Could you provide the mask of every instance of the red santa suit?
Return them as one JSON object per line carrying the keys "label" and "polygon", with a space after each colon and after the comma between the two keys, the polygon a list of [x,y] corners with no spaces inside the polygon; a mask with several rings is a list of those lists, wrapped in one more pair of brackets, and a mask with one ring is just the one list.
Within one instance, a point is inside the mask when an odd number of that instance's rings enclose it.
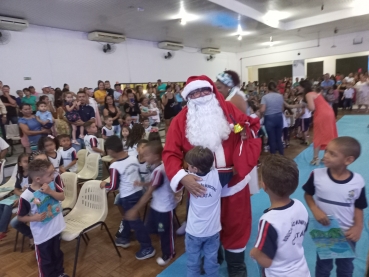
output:
{"label": "red santa suit", "polygon": [[[250,117],[240,111],[231,102],[226,102],[224,98],[217,90],[213,82],[206,76],[195,76],[188,79],[184,92],[187,91],[187,95],[183,95],[185,99],[189,92],[198,88],[205,87],[201,83],[208,82],[212,86],[213,92],[220,105],[229,124],[232,126],[238,123],[246,130],[247,139],[242,141],[240,133],[231,132],[228,139],[223,141],[214,153],[215,159],[215,166],[218,170],[219,174],[226,173],[235,172],[228,182],[223,184],[221,207],[221,221],[222,225],[221,240],[223,247],[227,250],[235,252],[240,252],[244,251],[250,235],[251,229],[251,216],[250,193],[248,185],[251,178],[249,174],[257,164],[260,153],[261,145],[261,140],[255,136],[260,128],[259,119]],[[186,132],[187,106],[172,120],[168,133],[163,153],[163,160],[168,178],[171,180],[171,186],[174,191],[178,191],[183,187],[180,181],[187,174],[182,166],[185,154],[195,146],[191,145],[186,137]]]}

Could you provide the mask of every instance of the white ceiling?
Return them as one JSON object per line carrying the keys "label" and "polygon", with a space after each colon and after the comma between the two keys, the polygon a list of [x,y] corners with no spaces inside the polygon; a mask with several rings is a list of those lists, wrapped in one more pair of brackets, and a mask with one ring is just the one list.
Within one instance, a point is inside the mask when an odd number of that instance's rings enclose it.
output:
{"label": "white ceiling", "polygon": [[[320,37],[332,37],[334,28],[338,28],[340,34],[366,31],[369,24],[369,0],[356,0],[361,2],[362,8],[352,9],[355,0],[207,0],[183,0],[184,7],[187,12],[195,15],[199,18],[189,22],[184,26],[180,25],[178,16],[182,1],[176,0],[48,0],[0,0],[0,15],[26,19],[32,24],[79,31],[88,32],[97,30],[124,34],[129,38],[153,41],[162,41],[166,40],[180,42],[187,46],[194,47],[219,47],[223,51],[238,52],[269,47],[264,43],[268,41],[270,36],[281,45],[296,42],[316,39],[320,31]],[[280,20],[279,28],[271,28],[263,16],[270,10],[282,11],[289,16]],[[235,35],[237,28],[239,15],[242,29],[250,34],[243,37],[243,41],[238,41]],[[320,10],[324,1],[324,11]],[[358,11],[363,15],[356,16]],[[320,25],[312,25],[319,21]],[[143,7],[144,11],[136,10]],[[226,5],[235,5],[230,7]]]}

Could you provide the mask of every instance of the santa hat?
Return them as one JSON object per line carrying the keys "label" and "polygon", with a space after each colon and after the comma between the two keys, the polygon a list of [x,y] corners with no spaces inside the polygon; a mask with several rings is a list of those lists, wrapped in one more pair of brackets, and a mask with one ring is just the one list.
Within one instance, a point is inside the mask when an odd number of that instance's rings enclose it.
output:
{"label": "santa hat", "polygon": [[189,94],[193,91],[197,89],[207,87],[211,88],[211,91],[213,91],[214,87],[212,83],[209,82],[210,79],[206,76],[202,75],[200,76],[193,76],[189,77],[183,90],[181,94],[184,99],[186,99]]}
{"label": "santa hat", "polygon": [[212,91],[217,99],[227,119],[227,120],[230,124],[234,123],[232,119],[230,118],[226,102],[223,96],[217,89],[215,85],[212,80],[208,77],[204,75],[200,75],[202,76],[192,76],[187,79],[186,85],[181,94],[185,100],[189,93],[196,89],[206,87],[210,87]]}

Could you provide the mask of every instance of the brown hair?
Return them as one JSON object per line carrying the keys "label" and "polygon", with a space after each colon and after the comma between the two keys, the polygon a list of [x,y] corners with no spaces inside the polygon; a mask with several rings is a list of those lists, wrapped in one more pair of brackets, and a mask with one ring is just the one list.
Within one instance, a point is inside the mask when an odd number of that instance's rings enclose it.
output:
{"label": "brown hair", "polygon": [[361,146],[360,144],[355,138],[347,136],[343,136],[341,137],[337,137],[331,141],[337,144],[339,148],[341,153],[345,155],[345,157],[353,156],[355,160],[360,156],[361,152]]}
{"label": "brown hair", "polygon": [[267,188],[271,190],[274,194],[280,197],[287,197],[293,193],[296,189],[298,185],[299,177],[299,171],[297,165],[293,160],[280,155],[270,155],[265,157],[262,164],[261,168],[261,172],[262,180]]}
{"label": "brown hair", "polygon": [[196,146],[188,152],[187,153],[185,157],[185,161],[190,165],[195,167],[198,168],[201,173],[206,174],[210,171],[213,165],[214,159],[213,153],[212,153],[210,149],[202,147],[203,146]]}
{"label": "brown hair", "polygon": [[96,124],[94,123],[96,122],[88,121],[83,124],[85,125],[83,125],[86,130],[91,127],[92,124]]}
{"label": "brown hair", "polygon": [[163,149],[162,143],[158,141],[148,141],[145,146],[145,148],[148,148],[151,153],[155,155],[159,155],[161,160]]}
{"label": "brown hair", "polygon": [[36,160],[38,159],[31,161],[29,165],[29,175],[32,179],[33,178],[36,176],[43,175],[46,170],[52,165],[50,161],[48,160]]}

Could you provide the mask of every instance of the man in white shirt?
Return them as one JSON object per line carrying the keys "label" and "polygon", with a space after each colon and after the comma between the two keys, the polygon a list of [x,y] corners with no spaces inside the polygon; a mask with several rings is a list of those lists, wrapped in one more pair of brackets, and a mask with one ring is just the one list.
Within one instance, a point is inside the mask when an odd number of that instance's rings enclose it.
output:
{"label": "man in white shirt", "polygon": [[351,73],[346,77],[345,78],[346,82],[351,83],[355,81],[354,76],[353,78],[353,73]]}

